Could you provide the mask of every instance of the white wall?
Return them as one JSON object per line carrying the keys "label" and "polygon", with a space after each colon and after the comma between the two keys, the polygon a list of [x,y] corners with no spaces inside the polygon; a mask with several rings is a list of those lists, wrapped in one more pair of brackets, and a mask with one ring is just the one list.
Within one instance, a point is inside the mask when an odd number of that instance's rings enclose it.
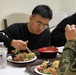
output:
{"label": "white wall", "polygon": [[53,11],[59,11],[60,10],[59,1],[60,0],[0,0],[0,29],[3,29],[3,21],[2,21],[5,17],[5,16],[14,12],[24,12],[28,14],[31,14],[32,11],[35,6],[41,4],[45,4],[50,6]]}
{"label": "white wall", "polygon": [[63,11],[67,12],[70,16],[71,15],[76,12],[76,0],[60,0],[60,10]]}
{"label": "white wall", "polygon": [[15,12],[23,12],[30,15],[33,9],[36,5],[43,4],[49,5],[53,11],[54,12],[59,11],[63,11],[69,14],[70,15],[74,13],[75,11],[76,13],[76,0],[0,0],[0,30],[3,29],[3,21],[2,21],[7,15],[12,13]]}

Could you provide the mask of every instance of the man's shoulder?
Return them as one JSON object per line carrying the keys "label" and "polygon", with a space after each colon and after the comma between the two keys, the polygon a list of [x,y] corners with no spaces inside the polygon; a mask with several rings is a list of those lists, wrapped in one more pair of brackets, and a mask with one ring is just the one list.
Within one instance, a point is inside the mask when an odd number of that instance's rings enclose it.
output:
{"label": "man's shoulder", "polygon": [[14,27],[15,26],[16,27],[20,27],[27,26],[27,23],[15,23],[10,26]]}
{"label": "man's shoulder", "polygon": [[16,30],[20,29],[27,28],[26,25],[27,27],[27,23],[15,23],[11,25],[6,28],[6,30]]}
{"label": "man's shoulder", "polygon": [[27,25],[27,23],[13,23],[15,24],[11,24],[14,25]]}

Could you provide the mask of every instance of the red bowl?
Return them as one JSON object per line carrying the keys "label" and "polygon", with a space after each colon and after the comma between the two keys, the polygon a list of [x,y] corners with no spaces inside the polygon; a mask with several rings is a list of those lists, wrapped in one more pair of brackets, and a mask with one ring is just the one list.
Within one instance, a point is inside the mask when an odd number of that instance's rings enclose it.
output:
{"label": "red bowl", "polygon": [[44,48],[39,48],[38,50],[40,54],[41,57],[46,58],[55,58],[57,56],[58,48],[54,47],[42,47]]}

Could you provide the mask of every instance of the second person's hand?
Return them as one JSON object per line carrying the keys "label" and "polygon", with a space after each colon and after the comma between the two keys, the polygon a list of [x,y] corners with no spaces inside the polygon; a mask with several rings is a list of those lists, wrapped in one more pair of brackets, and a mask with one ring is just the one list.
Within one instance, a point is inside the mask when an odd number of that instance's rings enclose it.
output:
{"label": "second person's hand", "polygon": [[65,29],[65,36],[67,40],[76,40],[76,25],[67,25]]}

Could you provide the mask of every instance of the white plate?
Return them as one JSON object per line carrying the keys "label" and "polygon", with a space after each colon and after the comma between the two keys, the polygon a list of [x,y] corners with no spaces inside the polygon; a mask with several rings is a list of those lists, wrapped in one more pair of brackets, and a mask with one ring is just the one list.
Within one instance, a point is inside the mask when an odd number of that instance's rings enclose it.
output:
{"label": "white plate", "polygon": [[40,65],[36,67],[35,67],[34,71],[39,74],[42,75],[53,75],[51,74],[45,74],[38,71],[37,69]]}
{"label": "white plate", "polygon": [[62,47],[57,47],[60,53],[61,52],[62,54],[64,46],[60,46]]}
{"label": "white plate", "polygon": [[18,63],[28,63],[33,61],[37,59],[37,56],[34,56],[36,57],[32,59],[27,61],[14,61],[12,60],[12,56],[11,55],[7,57],[7,59],[9,62]]}

